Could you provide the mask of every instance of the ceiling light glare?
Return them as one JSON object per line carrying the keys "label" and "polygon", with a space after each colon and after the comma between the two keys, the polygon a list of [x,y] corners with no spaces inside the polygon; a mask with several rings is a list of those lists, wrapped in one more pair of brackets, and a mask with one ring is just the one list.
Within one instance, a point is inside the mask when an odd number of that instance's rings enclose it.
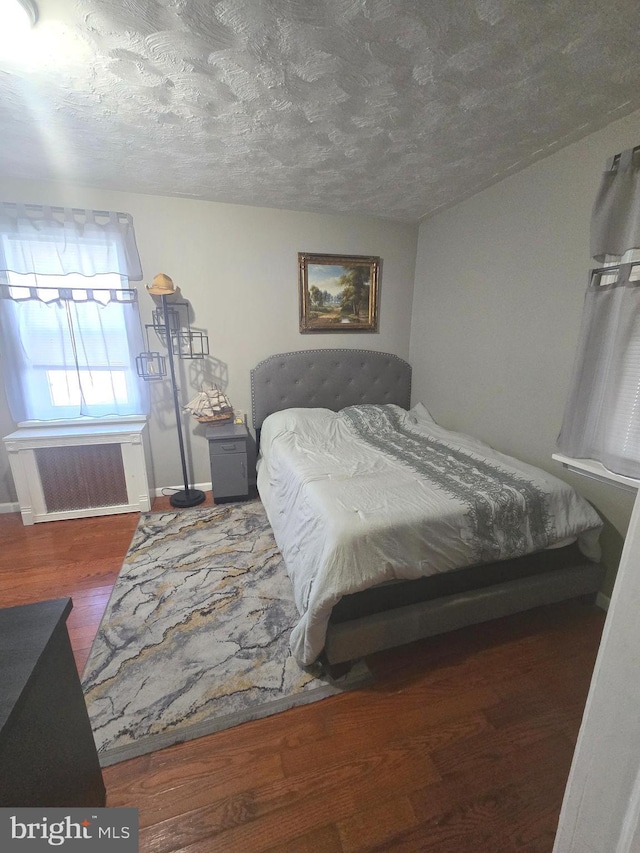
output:
{"label": "ceiling light glare", "polygon": [[5,33],[14,32],[34,26],[38,19],[38,10],[34,0],[0,0],[0,27]]}

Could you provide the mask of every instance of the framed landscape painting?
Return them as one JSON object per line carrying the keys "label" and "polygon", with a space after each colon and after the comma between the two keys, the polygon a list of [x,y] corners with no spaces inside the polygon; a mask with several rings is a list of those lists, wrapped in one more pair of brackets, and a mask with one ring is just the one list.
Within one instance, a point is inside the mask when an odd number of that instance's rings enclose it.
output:
{"label": "framed landscape painting", "polygon": [[298,253],[299,275],[300,333],[324,332],[378,332],[378,295],[381,263],[379,257]]}

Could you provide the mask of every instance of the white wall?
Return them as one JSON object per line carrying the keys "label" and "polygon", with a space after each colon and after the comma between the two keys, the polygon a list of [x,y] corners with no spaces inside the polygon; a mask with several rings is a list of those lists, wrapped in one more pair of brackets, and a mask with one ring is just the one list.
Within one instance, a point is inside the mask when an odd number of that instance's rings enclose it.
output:
{"label": "white wall", "polygon": [[[408,356],[417,227],[364,217],[323,215],[52,185],[0,179],[1,200],[125,211],[132,214],[145,280],[137,285],[145,322],[149,322],[153,301],[144,288],[159,271],[170,276],[194,308],[193,326],[208,331],[211,355],[220,363],[216,368],[233,404],[250,415],[249,369],[260,360],[276,352],[323,347],[365,348]],[[298,251],[374,255],[383,258],[380,310],[380,333],[299,334],[297,258]],[[169,382],[153,389],[155,403],[150,429],[156,486],[181,485],[182,480]],[[207,448],[203,426],[186,416],[185,423],[192,460],[192,482],[210,482]],[[0,448],[0,503],[15,499],[3,444]],[[185,362],[181,388],[184,402],[199,389],[199,380],[190,373],[198,363]],[[0,425],[4,434],[14,429],[0,388]]]}
{"label": "white wall", "polygon": [[567,473],[550,459],[561,424],[575,351],[589,266],[589,226],[591,210],[604,164],[609,156],[640,143],[640,112],[636,112],[514,175],[457,206],[421,223],[419,237],[410,350],[414,373],[414,399],[423,401],[442,425],[476,435],[501,450],[524,459],[571,481],[609,520],[604,540],[608,564],[616,565],[631,512],[633,495]]}

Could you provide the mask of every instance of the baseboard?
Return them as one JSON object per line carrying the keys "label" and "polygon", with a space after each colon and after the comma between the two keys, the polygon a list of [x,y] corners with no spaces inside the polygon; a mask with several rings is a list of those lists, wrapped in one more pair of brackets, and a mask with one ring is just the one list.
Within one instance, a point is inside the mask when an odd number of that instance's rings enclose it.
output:
{"label": "baseboard", "polygon": [[606,612],[609,608],[611,600],[609,597],[600,592],[598,592],[595,604]]}
{"label": "baseboard", "polygon": [[[168,486],[155,489],[153,493],[153,497],[161,497],[183,489],[184,489],[184,485],[180,486]],[[0,514],[20,512],[20,507],[18,502],[8,502],[4,503],[0,503]],[[212,482],[208,482],[204,483],[197,483],[189,487],[198,489],[202,491],[210,491],[212,488]]]}

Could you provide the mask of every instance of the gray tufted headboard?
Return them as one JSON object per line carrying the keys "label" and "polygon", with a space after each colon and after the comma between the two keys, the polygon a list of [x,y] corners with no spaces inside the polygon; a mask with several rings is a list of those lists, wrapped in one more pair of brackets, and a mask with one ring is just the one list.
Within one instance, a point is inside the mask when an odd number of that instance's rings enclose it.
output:
{"label": "gray tufted headboard", "polygon": [[321,407],[336,411],[347,406],[365,403],[376,404],[393,403],[408,409],[410,404],[411,367],[407,362],[392,354],[353,349],[313,349],[274,355],[262,361],[251,370],[251,382],[253,417],[253,427],[259,430],[265,418],[271,413],[293,407]]}

